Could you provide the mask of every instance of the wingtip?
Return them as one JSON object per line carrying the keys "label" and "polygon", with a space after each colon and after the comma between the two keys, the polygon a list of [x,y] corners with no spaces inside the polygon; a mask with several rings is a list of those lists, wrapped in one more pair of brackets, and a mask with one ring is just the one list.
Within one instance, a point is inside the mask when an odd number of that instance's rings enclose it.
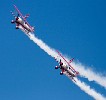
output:
{"label": "wingtip", "polygon": [[13,4],[14,7],[17,7],[15,6],[17,5]]}

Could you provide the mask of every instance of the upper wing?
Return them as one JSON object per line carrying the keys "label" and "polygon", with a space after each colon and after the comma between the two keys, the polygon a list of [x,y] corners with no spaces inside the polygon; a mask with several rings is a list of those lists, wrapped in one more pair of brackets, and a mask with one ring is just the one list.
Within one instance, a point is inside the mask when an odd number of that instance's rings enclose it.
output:
{"label": "upper wing", "polygon": [[23,19],[24,20],[25,20],[24,17],[18,8],[14,5],[14,7],[18,13]]}
{"label": "upper wing", "polygon": [[24,17],[18,8],[14,5],[14,7],[18,13],[22,18],[25,22],[27,17],[28,19],[29,15],[30,14],[26,14]]}
{"label": "upper wing", "polygon": [[14,7],[18,13],[22,18],[29,27],[33,30],[29,23],[27,22],[26,18],[29,17],[29,14],[24,17],[18,8],[14,5]]}

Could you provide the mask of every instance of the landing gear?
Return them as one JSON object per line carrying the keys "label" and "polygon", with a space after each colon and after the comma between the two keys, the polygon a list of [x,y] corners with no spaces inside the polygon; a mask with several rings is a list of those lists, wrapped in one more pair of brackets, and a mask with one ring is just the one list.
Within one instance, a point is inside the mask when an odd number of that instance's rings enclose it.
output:
{"label": "landing gear", "polygon": [[19,29],[18,25],[17,27],[16,25],[16,29]]}
{"label": "landing gear", "polygon": [[14,19],[13,21],[12,19],[11,23],[15,23]]}
{"label": "landing gear", "polygon": [[60,75],[63,75],[63,72],[60,72]]}
{"label": "landing gear", "polygon": [[56,66],[55,65],[55,69],[58,69],[60,67]]}

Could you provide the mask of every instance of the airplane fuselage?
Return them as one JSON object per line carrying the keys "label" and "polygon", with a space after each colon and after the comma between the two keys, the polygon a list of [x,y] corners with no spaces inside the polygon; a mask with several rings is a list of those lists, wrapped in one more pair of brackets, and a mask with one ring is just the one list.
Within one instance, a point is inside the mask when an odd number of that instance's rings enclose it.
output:
{"label": "airplane fuselage", "polygon": [[20,25],[25,29],[30,32],[32,32],[31,26],[30,28],[28,25],[24,22],[26,21],[24,21],[19,17],[15,19],[17,20],[15,21],[17,25],[17,27]]}
{"label": "airplane fuselage", "polygon": [[67,65],[61,65],[60,68],[62,70],[63,72],[63,70],[67,72],[70,76],[75,77],[75,73],[72,72]]}

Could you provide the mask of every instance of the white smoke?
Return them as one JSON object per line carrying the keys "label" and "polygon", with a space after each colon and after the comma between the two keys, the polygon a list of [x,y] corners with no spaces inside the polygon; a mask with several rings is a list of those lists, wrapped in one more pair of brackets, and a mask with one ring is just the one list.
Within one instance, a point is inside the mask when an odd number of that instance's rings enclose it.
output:
{"label": "white smoke", "polygon": [[[80,73],[80,76],[87,78],[88,78],[89,81],[94,81],[98,84],[106,88],[106,77],[103,76],[99,74],[94,72],[90,69],[87,68],[80,63],[78,63],[72,62],[71,65],[75,67],[74,68]],[[42,49],[47,53],[53,57],[57,57],[58,55],[56,51],[54,51],[56,50],[51,48],[47,45],[41,40],[34,36],[35,35],[30,34],[30,39],[31,39]],[[70,60],[68,58],[65,59]]]}
{"label": "white smoke", "polygon": [[89,88],[91,87],[89,86],[83,82],[82,82],[76,78],[76,80],[75,84],[80,87],[80,89],[84,91],[85,92],[96,100],[106,100],[106,98],[104,96],[97,92],[93,89]]}
{"label": "white smoke", "polygon": [[34,43],[35,43],[42,49],[49,55],[53,57],[57,57],[58,55],[56,52],[56,50],[51,48],[41,40],[34,36],[34,34],[30,34],[30,39],[34,41]]}
{"label": "white smoke", "polygon": [[[81,90],[82,90],[94,98],[94,99],[99,100],[106,100],[106,98],[101,95],[101,94],[96,92],[95,90],[90,88],[91,87],[87,85],[83,82],[82,82],[76,78],[76,82],[73,82],[78,86],[79,86]],[[58,56],[57,52],[53,49],[51,48],[47,45],[41,40],[34,36],[34,34],[29,33],[29,36],[28,36],[31,40],[35,41],[33,42],[35,43],[49,55],[53,57],[57,57]],[[79,72],[81,72],[83,71],[78,69]],[[74,65],[77,67],[75,63]],[[88,72],[85,70],[84,70],[84,71]],[[90,76],[85,76],[88,77]],[[80,67],[81,67],[81,66],[80,65]],[[79,67],[78,66],[78,68],[79,68]],[[93,72],[92,71],[92,73],[93,73]],[[89,74],[90,74],[90,73],[89,72]],[[86,74],[85,73],[85,75],[86,75]],[[94,79],[93,78],[93,80],[94,80]],[[98,81],[97,80],[97,82],[98,82]]]}
{"label": "white smoke", "polygon": [[[77,78],[74,78],[75,81],[73,81],[77,86],[80,87],[81,90],[83,90],[83,91],[95,99],[95,100],[106,100],[106,98],[102,95],[94,90],[95,90],[90,88],[91,87],[84,83],[84,82],[81,82],[80,80],[77,79]],[[64,73],[69,79],[72,80],[69,75],[67,73]],[[76,81],[76,82],[75,82]]]}
{"label": "white smoke", "polygon": [[106,88],[106,77],[93,71],[92,69],[86,67],[80,63],[79,62],[77,63],[73,62],[71,65],[75,67],[75,69],[79,71],[80,72],[80,76],[87,78],[88,78],[89,81],[94,81],[98,84]]}

